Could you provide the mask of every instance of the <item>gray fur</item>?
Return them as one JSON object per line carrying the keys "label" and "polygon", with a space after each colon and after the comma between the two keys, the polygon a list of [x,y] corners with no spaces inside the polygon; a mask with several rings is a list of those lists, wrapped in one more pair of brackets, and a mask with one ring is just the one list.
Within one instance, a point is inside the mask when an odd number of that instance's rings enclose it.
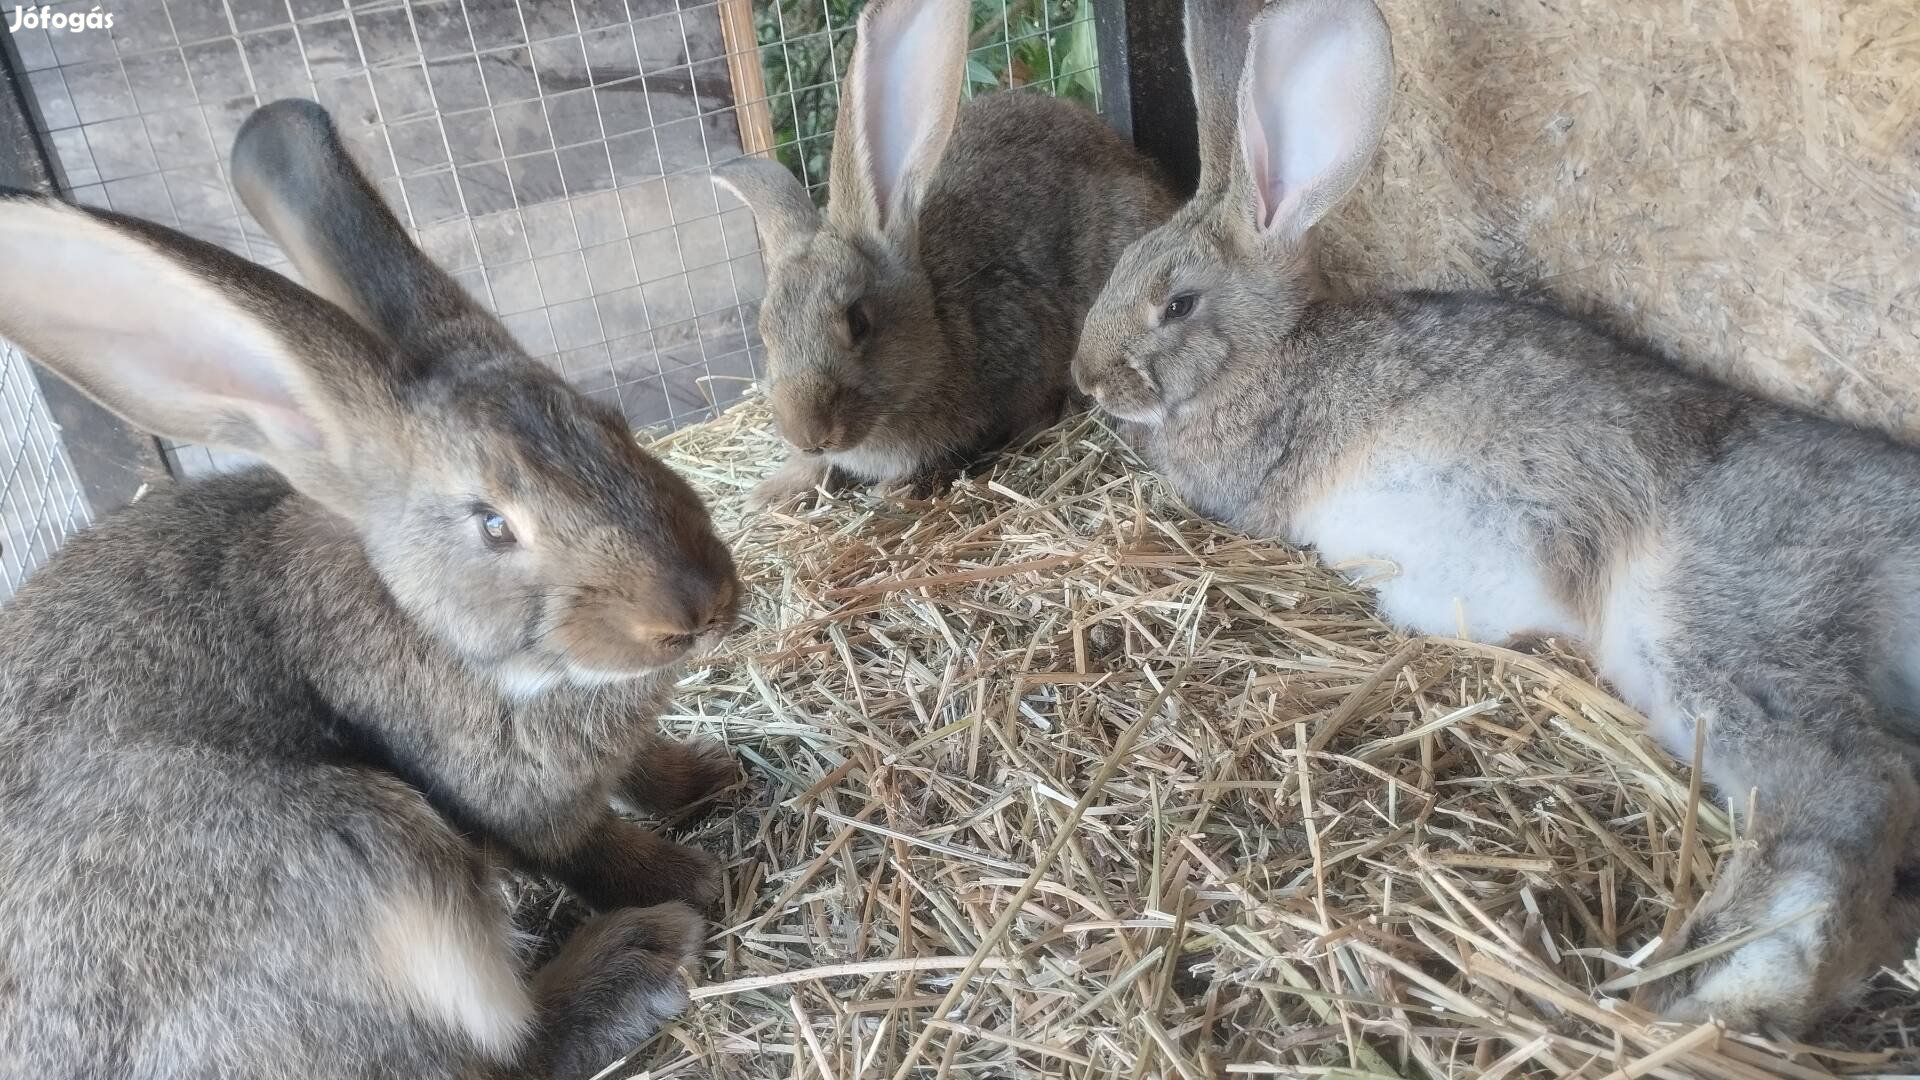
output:
{"label": "gray fur", "polygon": [[[1846,996],[1862,974],[1909,953],[1920,930],[1920,791],[1914,775],[1920,752],[1920,454],[1882,436],[1825,422],[1680,372],[1661,360],[1553,311],[1488,297],[1415,292],[1342,303],[1316,300],[1309,237],[1261,226],[1241,175],[1224,199],[1201,199],[1129,249],[1089,317],[1075,364],[1076,379],[1196,509],[1253,533],[1309,540],[1342,533],[1361,514],[1438,507],[1448,527],[1514,542],[1514,562],[1479,576],[1463,597],[1468,608],[1516,579],[1543,582],[1542,608],[1558,611],[1674,753],[1691,757],[1695,722],[1706,722],[1705,776],[1739,807],[1754,793],[1753,849],[1736,855],[1663,956],[1805,910],[1809,918],[1647,988],[1645,1001],[1672,1016],[1803,1031]],[[1448,566],[1412,558],[1381,589],[1388,614],[1430,633],[1452,629],[1408,598]],[[1368,0],[1284,0],[1260,20],[1311,17],[1378,19]],[[1382,542],[1414,551],[1459,552],[1452,536],[1425,537],[1416,514]],[[1165,316],[1170,296],[1197,297],[1185,319]],[[1368,155],[1364,130],[1346,133]]]}
{"label": "gray fur", "polygon": [[1185,7],[1183,23],[1185,56],[1196,90],[1196,112],[1200,173],[1195,197],[1207,199],[1219,196],[1231,177],[1231,170],[1221,167],[1230,162],[1238,147],[1236,98],[1246,51],[1247,28],[1266,0],[1196,0]]}
{"label": "gray fur", "polygon": [[[802,451],[757,494],[763,503],[817,485],[832,468],[869,482],[925,481],[1053,422],[1071,397],[1069,366],[1085,312],[1126,244],[1172,212],[1173,198],[1151,165],[1086,109],[1033,93],[994,95],[960,104],[949,141],[917,204],[913,229],[875,214],[861,173],[858,128],[845,109],[835,149],[833,201],[825,215],[796,225],[799,182],[759,162],[726,167],[717,174],[753,206],[770,256],[768,293],[759,318],[770,356],[770,399],[784,435]],[[878,63],[867,29],[892,6],[950,0],[887,0],[867,8],[845,97],[856,101],[864,72]],[[847,309],[855,303],[872,327],[865,341],[853,341]],[[947,44],[955,58],[965,46],[963,33]]]}
{"label": "gray fur", "polygon": [[[699,946],[702,907],[721,887],[716,860],[614,815],[610,803],[671,810],[732,781],[735,768],[717,747],[666,742],[653,727],[685,656],[709,646],[732,623],[738,595],[732,564],[692,489],[636,446],[622,422],[521,353],[416,250],[341,154],[325,114],[307,102],[266,106],[242,130],[235,171],[270,230],[368,326],[274,274],[158,226],[15,195],[0,197],[0,258],[21,222],[55,220],[80,241],[188,271],[157,283],[197,299],[150,329],[194,343],[198,320],[225,319],[299,359],[324,446],[304,458],[268,438],[325,497],[264,468],[161,489],[74,538],[0,612],[0,1078],[581,1078],[612,1062],[687,1003],[678,968]],[[496,877],[503,862],[557,876],[601,910],[540,973],[521,978]],[[115,359],[77,350],[36,304],[0,302],[0,334],[62,346],[49,360],[137,423],[168,412],[120,392]],[[511,506],[519,546],[495,552],[476,533],[471,502]],[[256,437],[264,428],[224,421],[209,428]],[[140,297],[105,295],[97,302],[139,307]]]}

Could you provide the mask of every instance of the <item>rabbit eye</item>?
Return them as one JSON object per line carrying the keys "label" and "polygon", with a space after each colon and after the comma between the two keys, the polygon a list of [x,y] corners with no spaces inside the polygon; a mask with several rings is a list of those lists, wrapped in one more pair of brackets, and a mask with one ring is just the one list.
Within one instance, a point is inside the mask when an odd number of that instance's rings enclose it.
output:
{"label": "rabbit eye", "polygon": [[871,329],[869,320],[859,302],[848,306],[845,314],[847,327],[851,340],[856,343],[860,342],[867,336]]}
{"label": "rabbit eye", "polygon": [[1167,304],[1163,312],[1163,322],[1175,321],[1187,317],[1193,310],[1197,302],[1197,296],[1188,293],[1174,296]]}
{"label": "rabbit eye", "polygon": [[491,547],[506,547],[517,543],[517,537],[504,516],[490,509],[482,509],[478,514],[479,525],[483,537]]}

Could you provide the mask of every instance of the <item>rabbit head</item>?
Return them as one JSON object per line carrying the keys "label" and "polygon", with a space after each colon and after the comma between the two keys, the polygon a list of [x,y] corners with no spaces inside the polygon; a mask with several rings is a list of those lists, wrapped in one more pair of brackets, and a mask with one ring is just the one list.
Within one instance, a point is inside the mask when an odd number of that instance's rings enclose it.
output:
{"label": "rabbit head", "polygon": [[343,547],[358,547],[400,608],[474,668],[515,694],[567,683],[592,685],[648,674],[683,658],[732,624],[738,588],[731,559],[689,485],[637,446],[619,415],[581,395],[517,347],[503,327],[415,247],[346,154],[326,112],[311,102],[281,101],[258,110],[238,134],[232,170],[244,200],[312,285],[314,293],[218,248],[143,221],[14,193],[0,199],[0,263],[21,286],[0,290],[0,331],[123,418],[164,436],[252,453],[280,472],[297,491],[330,510]]}
{"label": "rabbit head", "polygon": [[1296,325],[1314,290],[1309,231],[1352,190],[1378,146],[1391,101],[1392,55],[1387,25],[1371,0],[1280,0],[1260,12],[1254,0],[1189,0],[1186,38],[1200,127],[1201,179],[1195,198],[1162,227],[1140,238],[1125,252],[1085,323],[1074,365],[1075,383],[1103,409],[1127,421],[1155,425],[1177,411],[1234,362],[1260,363]]}
{"label": "rabbit head", "polygon": [[801,452],[818,453],[854,448],[885,420],[895,402],[924,400],[952,362],[935,318],[933,290],[918,257],[918,229],[922,202],[951,135],[963,81],[969,6],[966,0],[876,0],[861,14],[851,66],[843,90],[830,172],[831,200],[824,214],[815,209],[803,184],[775,161],[742,159],[716,170],[715,180],[751,207],[759,230],[768,273],[767,294],[760,311],[760,332],[769,350],[769,401],[781,434]]}

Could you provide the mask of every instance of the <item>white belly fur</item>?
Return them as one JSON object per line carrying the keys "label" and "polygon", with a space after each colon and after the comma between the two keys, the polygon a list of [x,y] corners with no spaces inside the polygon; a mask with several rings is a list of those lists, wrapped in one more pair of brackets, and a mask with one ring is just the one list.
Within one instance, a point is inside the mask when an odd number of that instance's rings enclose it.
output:
{"label": "white belly fur", "polygon": [[1314,546],[1329,565],[1348,571],[1377,589],[1383,613],[1394,623],[1411,631],[1497,643],[1522,633],[1582,635],[1576,616],[1552,594],[1516,519],[1475,487],[1468,469],[1402,460],[1366,469],[1294,516],[1292,531],[1296,540]]}
{"label": "white belly fur", "polygon": [[1601,625],[1592,644],[1595,665],[1621,699],[1649,718],[1652,734],[1672,753],[1684,760],[1692,759],[1693,736],[1672,699],[1658,658],[1668,634],[1661,601],[1660,585],[1665,566],[1648,554],[1625,559],[1614,571],[1605,600]]}
{"label": "white belly fur", "polygon": [[1888,717],[1907,738],[1920,738],[1920,574],[1915,574],[1912,552],[1898,551],[1883,561],[1878,576],[1885,583],[1886,595],[1894,598],[1875,645],[1870,673],[1870,687],[1873,697],[1887,709]]}
{"label": "white belly fur", "polygon": [[865,481],[882,484],[902,481],[912,476],[918,464],[914,456],[904,448],[891,445],[878,445],[875,439],[867,444],[832,452],[828,456],[832,464]]}
{"label": "white belly fur", "polygon": [[1598,626],[1589,626],[1552,592],[1517,514],[1475,480],[1468,469],[1426,462],[1403,460],[1367,469],[1294,516],[1291,532],[1296,541],[1314,546],[1328,564],[1376,588],[1385,618],[1408,631],[1499,644],[1520,634],[1558,635],[1590,646],[1598,669],[1626,702],[1648,716],[1655,737],[1684,759],[1691,757],[1692,742],[1670,697],[1659,659],[1665,634],[1660,602],[1661,565],[1649,555],[1625,559],[1612,575]]}

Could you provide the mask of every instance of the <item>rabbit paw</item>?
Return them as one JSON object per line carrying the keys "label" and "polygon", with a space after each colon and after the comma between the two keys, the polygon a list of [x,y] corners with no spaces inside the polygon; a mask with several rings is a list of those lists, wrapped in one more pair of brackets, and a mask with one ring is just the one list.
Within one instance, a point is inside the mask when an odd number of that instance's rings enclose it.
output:
{"label": "rabbit paw", "polygon": [[696,847],[674,842],[647,828],[611,815],[605,825],[584,845],[545,869],[600,912],[680,901],[701,909],[711,904],[723,893],[724,877],[721,863],[712,855]]}
{"label": "rabbit paw", "polygon": [[624,800],[639,809],[664,814],[675,813],[739,782],[743,774],[725,744],[711,738],[683,741],[660,740],[643,755],[622,787]]}
{"label": "rabbit paw", "polygon": [[532,989],[543,1010],[541,1042],[530,1056],[543,1066],[541,1074],[568,1080],[589,1078],[651,1036],[689,1006],[689,995],[679,969],[696,956],[704,936],[704,923],[694,911],[678,903],[614,911],[585,923],[564,945],[560,954],[537,974]]}
{"label": "rabbit paw", "polygon": [[754,510],[762,510],[785,503],[797,496],[814,490],[827,482],[832,468],[824,459],[795,457],[789,459],[774,473],[755,486],[747,497],[747,507]]}
{"label": "rabbit paw", "polygon": [[669,842],[663,844],[643,869],[653,881],[653,887],[636,896],[637,900],[672,900],[682,902],[696,910],[704,910],[712,906],[721,896],[724,888],[724,872],[720,861],[713,855],[697,847]]}
{"label": "rabbit paw", "polygon": [[[1669,1019],[1694,1023],[1715,1019],[1737,1030],[1794,1035],[1804,1031],[1826,1011],[1854,975],[1834,943],[1835,913],[1843,902],[1832,884],[1808,875],[1794,875],[1775,884],[1768,895],[1741,895],[1738,888],[1716,888],[1689,917],[1669,947],[1663,947],[1653,959],[1681,955],[1769,924],[1777,927],[1766,934],[1646,986],[1636,1000]],[[1738,878],[1722,885],[1738,886]]]}
{"label": "rabbit paw", "polygon": [[946,494],[963,477],[985,469],[996,457],[991,455],[977,461],[966,467],[945,461],[927,465],[906,476],[881,486],[876,493],[884,498],[897,501],[926,501]]}

